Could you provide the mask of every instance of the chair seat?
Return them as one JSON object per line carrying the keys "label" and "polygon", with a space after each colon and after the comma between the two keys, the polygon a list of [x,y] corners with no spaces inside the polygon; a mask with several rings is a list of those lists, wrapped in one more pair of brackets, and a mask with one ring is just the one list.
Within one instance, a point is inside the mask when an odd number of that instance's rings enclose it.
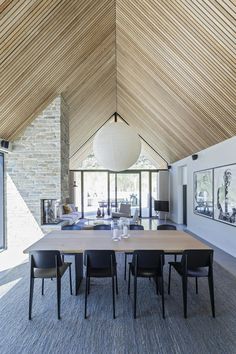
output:
{"label": "chair seat", "polygon": [[[161,270],[156,268],[139,268],[138,271],[137,276],[140,277],[152,277],[161,276]],[[131,272],[134,277],[134,267],[130,261]]]}
{"label": "chair seat", "polygon": [[[34,269],[34,278],[55,278],[56,276],[56,268],[38,268]],[[72,263],[66,262],[65,263],[64,262],[60,268],[59,266],[59,271],[61,278],[67,269],[71,264]]]}
{"label": "chair seat", "polygon": [[[208,275],[208,270],[205,269],[207,268],[201,267],[197,267],[199,268],[192,269],[188,269],[187,274],[188,277],[207,277]],[[181,275],[183,275],[183,270],[181,262],[169,262],[170,265],[174,267],[177,272]]]}

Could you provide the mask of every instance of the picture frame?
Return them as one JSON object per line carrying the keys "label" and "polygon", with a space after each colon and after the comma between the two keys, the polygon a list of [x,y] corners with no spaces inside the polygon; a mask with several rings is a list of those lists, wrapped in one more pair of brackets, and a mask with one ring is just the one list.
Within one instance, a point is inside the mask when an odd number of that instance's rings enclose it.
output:
{"label": "picture frame", "polygon": [[194,182],[193,180],[194,188],[194,203],[193,210],[194,208],[194,213],[199,215],[202,216],[213,219],[214,210],[213,205],[213,169],[204,169],[206,170],[196,171],[194,172],[193,176]]}
{"label": "picture frame", "polygon": [[222,222],[232,226],[236,226],[236,164],[227,165],[221,166],[214,168],[214,220]]}

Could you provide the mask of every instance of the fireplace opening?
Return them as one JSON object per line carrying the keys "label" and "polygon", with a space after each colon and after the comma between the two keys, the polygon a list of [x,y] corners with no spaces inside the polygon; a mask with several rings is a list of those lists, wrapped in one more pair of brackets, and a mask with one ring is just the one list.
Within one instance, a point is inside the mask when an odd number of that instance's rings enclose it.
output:
{"label": "fireplace opening", "polygon": [[42,225],[51,224],[56,224],[60,223],[59,212],[60,201],[57,199],[41,199],[41,223]]}

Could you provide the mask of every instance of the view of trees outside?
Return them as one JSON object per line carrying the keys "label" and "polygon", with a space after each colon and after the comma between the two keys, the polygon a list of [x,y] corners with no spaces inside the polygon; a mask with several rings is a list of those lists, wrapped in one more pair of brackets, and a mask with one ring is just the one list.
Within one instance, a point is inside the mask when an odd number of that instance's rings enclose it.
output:
{"label": "view of trees outside", "polygon": [[[103,166],[99,165],[98,161],[97,160],[94,155],[95,154],[90,154],[78,167],[78,168],[83,170],[90,169],[104,169]],[[136,169],[156,169],[156,168],[145,156],[141,154],[139,158],[135,164],[129,168],[129,170]]]}
{"label": "view of trees outside", "polygon": [[117,198],[118,206],[119,206],[121,202],[129,203],[131,206],[131,210],[132,216],[134,213],[136,208],[139,208],[140,197],[139,194],[139,185],[140,181],[139,174],[137,173],[120,173],[118,174],[117,175]]}
{"label": "view of trees outside", "polygon": [[98,208],[100,208],[102,212],[107,213],[108,188],[108,172],[84,172],[84,216],[96,215]]}

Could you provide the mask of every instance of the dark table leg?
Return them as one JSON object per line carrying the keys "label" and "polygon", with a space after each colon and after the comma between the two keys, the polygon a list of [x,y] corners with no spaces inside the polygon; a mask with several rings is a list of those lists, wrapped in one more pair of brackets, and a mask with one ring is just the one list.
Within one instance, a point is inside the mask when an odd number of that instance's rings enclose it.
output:
{"label": "dark table leg", "polygon": [[75,295],[78,295],[78,291],[83,278],[83,254],[81,253],[77,253],[79,254],[74,254],[75,266]]}
{"label": "dark table leg", "polygon": [[78,295],[79,288],[83,278],[83,254],[81,253],[66,253],[61,255],[66,256],[66,255],[73,256],[74,256],[75,276],[75,295]]}

